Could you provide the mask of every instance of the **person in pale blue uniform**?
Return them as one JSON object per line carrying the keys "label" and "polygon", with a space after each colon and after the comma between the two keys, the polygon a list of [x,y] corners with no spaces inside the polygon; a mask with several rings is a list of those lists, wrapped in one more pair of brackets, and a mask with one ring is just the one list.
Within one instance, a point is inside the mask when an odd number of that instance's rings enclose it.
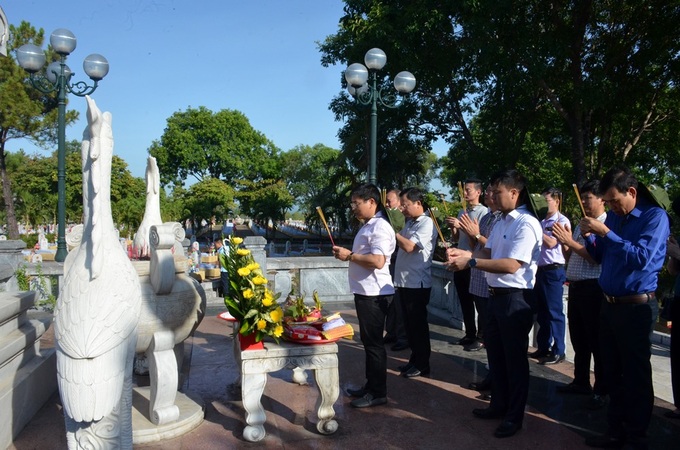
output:
{"label": "person in pale blue uniform", "polygon": [[541,365],[546,365],[561,363],[565,358],[566,319],[563,308],[563,286],[566,280],[565,269],[565,258],[563,252],[563,246],[553,235],[553,225],[559,224],[570,230],[569,220],[560,212],[562,192],[555,188],[548,188],[541,193],[546,200],[548,208],[546,216],[541,222],[543,232],[541,252],[538,262],[538,268],[535,291],[537,303],[537,320],[540,328],[537,334],[537,340],[538,350],[530,355],[539,359]]}

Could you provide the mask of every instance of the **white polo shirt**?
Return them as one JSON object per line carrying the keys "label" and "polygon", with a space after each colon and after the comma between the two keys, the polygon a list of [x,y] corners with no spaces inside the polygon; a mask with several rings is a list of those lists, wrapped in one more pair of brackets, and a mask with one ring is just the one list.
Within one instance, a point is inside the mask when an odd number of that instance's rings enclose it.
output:
{"label": "white polo shirt", "polygon": [[485,273],[489,287],[504,288],[534,289],[537,268],[537,262],[540,256],[542,237],[542,229],[538,220],[530,214],[525,205],[520,207],[503,216],[495,225],[484,247],[491,250],[491,259],[510,258],[518,260],[522,263],[519,269],[513,274],[505,274]]}
{"label": "white polo shirt", "polygon": [[431,268],[434,248],[437,236],[432,219],[424,214],[414,219],[407,219],[404,227],[399,234],[413,242],[416,247],[414,251],[410,253],[402,249],[397,253],[397,257],[395,265],[395,275],[394,286],[404,288],[432,288]]}
{"label": "white polo shirt", "polygon": [[380,210],[360,228],[354,239],[352,250],[355,254],[373,254],[384,255],[387,259],[382,269],[368,269],[350,260],[348,271],[350,290],[355,294],[370,296],[387,295],[395,294],[394,288],[389,270],[390,258],[395,249],[396,243],[395,233],[390,223]]}

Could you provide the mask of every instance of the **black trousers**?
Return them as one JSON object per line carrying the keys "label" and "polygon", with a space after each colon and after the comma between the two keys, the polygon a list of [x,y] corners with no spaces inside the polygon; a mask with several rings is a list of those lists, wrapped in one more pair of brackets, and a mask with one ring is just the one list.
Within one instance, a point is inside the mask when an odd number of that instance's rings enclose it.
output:
{"label": "black trousers", "polygon": [[671,318],[673,322],[673,325],[671,329],[670,358],[671,362],[671,375],[674,403],[675,407],[680,409],[680,297],[675,297],[673,301],[673,306],[671,310]]}
{"label": "black trousers", "polygon": [[599,341],[600,316],[601,306],[604,300],[604,296],[597,279],[569,282],[568,303],[568,322],[570,337],[575,354],[574,359],[574,384],[590,388],[590,377],[591,355],[594,361],[595,382],[593,388],[593,392],[598,395],[606,395],[607,391]]}
{"label": "black trousers", "polygon": [[600,326],[600,339],[605,378],[609,389],[610,401],[607,415],[610,434],[626,436],[630,443],[645,443],[646,431],[650,422],[654,401],[651,362],[651,335],[658,313],[658,304],[655,298],[644,304],[611,304],[603,301]]}
{"label": "black trousers", "polygon": [[354,298],[360,330],[360,336],[365,352],[365,370],[366,380],[365,389],[377,398],[387,397],[387,386],[386,381],[387,377],[386,368],[387,355],[383,341],[383,332],[387,311],[392,300],[393,295],[369,296],[355,294]]}
{"label": "black trousers", "polygon": [[533,323],[533,315],[531,307],[525,298],[525,290],[520,290],[506,295],[494,295],[489,298],[488,307],[488,318],[485,336],[485,341],[490,369],[492,384],[490,408],[496,411],[505,412],[505,420],[517,423],[522,423],[529,390],[529,363],[527,357],[527,353],[529,341],[528,335]]}
{"label": "black trousers", "polygon": [[385,328],[386,333],[386,337],[392,338],[395,342],[406,342],[407,338],[404,323],[400,297],[398,292],[396,292],[391,303],[387,313]]}
{"label": "black trousers", "polygon": [[228,272],[224,271],[220,271],[220,277],[222,293],[222,297],[226,297],[228,295],[229,291],[229,284]]}
{"label": "black trousers", "polygon": [[399,287],[398,291],[401,303],[406,334],[411,351],[409,363],[422,371],[430,369],[429,362],[431,351],[429,330],[429,326],[427,318],[427,307],[430,298],[431,288],[403,288]]}
{"label": "black trousers", "polygon": [[465,329],[465,337],[476,339],[477,337],[477,328],[475,318],[475,307],[473,295],[469,291],[471,270],[467,269],[454,272],[454,283],[461,307]]}

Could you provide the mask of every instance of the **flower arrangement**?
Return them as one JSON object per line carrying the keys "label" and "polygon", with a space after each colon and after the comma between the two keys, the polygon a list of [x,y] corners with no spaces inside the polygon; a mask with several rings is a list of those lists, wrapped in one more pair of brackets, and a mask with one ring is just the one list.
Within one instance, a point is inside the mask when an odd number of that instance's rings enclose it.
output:
{"label": "flower arrangement", "polygon": [[225,297],[225,303],[231,315],[237,319],[240,325],[239,333],[245,336],[256,332],[255,341],[260,342],[265,335],[272,336],[277,342],[283,331],[283,310],[277,302],[279,294],[275,294],[267,288],[267,280],[263,275],[259,265],[254,260],[249,249],[239,248],[243,241],[242,238],[230,236],[229,241],[229,247],[225,260],[231,289]]}

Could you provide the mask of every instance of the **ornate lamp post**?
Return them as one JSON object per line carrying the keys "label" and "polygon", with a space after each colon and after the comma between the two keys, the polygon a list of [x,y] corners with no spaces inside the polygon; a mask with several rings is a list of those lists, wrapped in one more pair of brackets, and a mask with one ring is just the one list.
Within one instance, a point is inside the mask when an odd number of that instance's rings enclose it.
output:
{"label": "ornate lamp post", "polygon": [[[368,173],[368,182],[376,185],[376,170],[377,124],[377,103],[389,108],[398,107],[398,98],[395,92],[385,92],[382,87],[378,88],[378,72],[385,66],[387,58],[385,52],[378,48],[372,48],[365,55],[365,66],[360,63],[353,63],[345,70],[345,78],[348,84],[348,91],[362,105],[371,105],[370,153]],[[402,71],[395,76],[393,84],[398,93],[408,94],[415,88],[416,80],[413,74],[407,71]]]}
{"label": "ornate lamp post", "polygon": [[70,80],[73,74],[66,64],[66,57],[76,49],[76,39],[73,33],[66,29],[57,29],[50,35],[50,43],[52,47],[60,56],[60,60],[50,63],[47,67],[44,74],[35,75],[44,66],[46,59],[44,51],[38,46],[31,44],[26,44],[17,49],[17,60],[20,66],[30,73],[30,79],[33,86],[40,91],[45,94],[57,91],[58,95],[58,231],[56,261],[63,262],[67,254],[65,235],[65,118],[67,93],[72,93],[81,97],[92,93],[96,90],[99,81],[105,77],[109,70],[108,60],[104,56],[97,54],[92,54],[85,58],[83,65],[84,72],[95,82],[91,87],[82,81],[71,83]]}

